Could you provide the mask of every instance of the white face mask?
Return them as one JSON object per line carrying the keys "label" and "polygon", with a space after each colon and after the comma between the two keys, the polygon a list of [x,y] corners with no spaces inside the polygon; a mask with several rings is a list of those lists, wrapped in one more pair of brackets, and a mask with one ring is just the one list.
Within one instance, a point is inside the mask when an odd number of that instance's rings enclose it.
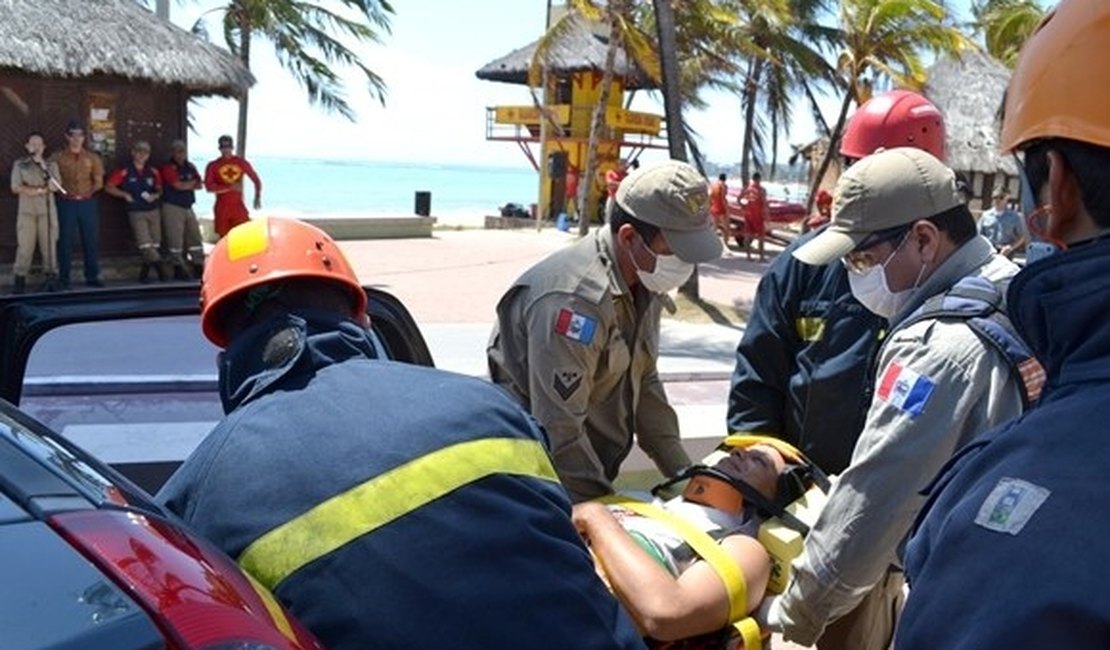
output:
{"label": "white face mask", "polygon": [[658,254],[645,245],[655,258],[655,271],[649,272],[640,269],[633,255],[632,261],[637,270],[637,274],[642,285],[653,293],[664,294],[680,287],[690,276],[694,269],[694,265],[684,261],[672,254],[668,255]]}
{"label": "white face mask", "polygon": [[901,291],[895,292],[890,289],[885,274],[885,268],[909,238],[909,234],[883,263],[872,267],[864,273],[848,272],[850,288],[853,295],[863,306],[877,315],[888,319],[898,314],[911,297],[918,285],[924,270],[923,266],[912,288]]}

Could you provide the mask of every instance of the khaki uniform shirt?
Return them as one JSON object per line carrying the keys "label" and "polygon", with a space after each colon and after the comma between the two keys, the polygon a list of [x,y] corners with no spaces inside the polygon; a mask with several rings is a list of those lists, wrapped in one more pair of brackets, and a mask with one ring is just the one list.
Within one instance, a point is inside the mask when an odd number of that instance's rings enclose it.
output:
{"label": "khaki uniform shirt", "polygon": [[[11,176],[11,188],[13,193],[17,193],[24,186],[36,188],[48,187],[48,180],[39,164],[29,157],[25,157],[16,161],[13,165]],[[19,194],[17,214],[28,216],[48,216],[51,212],[51,204],[54,199],[52,193],[39,196],[27,196]],[[49,161],[44,163],[51,177],[59,179],[59,171],[57,166],[53,161]]]}
{"label": "khaki uniform shirt", "polygon": [[90,198],[92,194],[102,189],[104,184],[104,169],[100,157],[96,154],[84,149],[75,154],[67,149],[55,153],[50,160],[57,163],[60,174],[61,183],[67,193],[64,197],[74,199],[83,199]]}
{"label": "khaki uniform shirt", "polygon": [[[791,581],[780,602],[785,639],[811,646],[830,622],[852,610],[880,580],[889,566],[901,567],[900,548],[925,499],[920,493],[956,451],[984,432],[1021,415],[1023,407],[1020,389],[1005,358],[960,319],[926,318],[901,329],[895,326],[880,353],[874,397],[850,463],[830,492],[828,502],[805,541],[803,555],[794,562]],[[986,238],[977,237],[962,246],[929,278],[892,324],[905,319],[931,296],[944,293],[963,277],[978,276],[988,279],[1004,294],[1018,267],[996,253]]]}
{"label": "khaki uniform shirt", "polygon": [[638,288],[636,300],[617,271],[610,230],[603,228],[573,246],[553,254],[527,271],[502,298],[497,307],[497,319],[487,352],[491,378],[512,393],[545,428],[550,438],[555,468],[573,500],[577,502],[613,492],[612,481],[631,448],[633,437],[664,474],[670,476],[691,462],[680,443],[677,416],[668,403],[657,369],[661,308],[668,299]]}

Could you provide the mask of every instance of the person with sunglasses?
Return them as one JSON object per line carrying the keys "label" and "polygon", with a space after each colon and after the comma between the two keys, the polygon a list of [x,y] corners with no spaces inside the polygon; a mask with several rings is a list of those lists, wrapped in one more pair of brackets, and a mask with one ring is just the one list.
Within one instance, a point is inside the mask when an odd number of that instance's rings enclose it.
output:
{"label": "person with sunglasses", "polygon": [[947,648],[1101,648],[1110,647],[1110,570],[1101,556],[1110,532],[1110,515],[1103,505],[1110,496],[1106,411],[1110,398],[1110,114],[1107,110],[1107,86],[1091,79],[1092,64],[1110,60],[1110,3],[1085,0],[1064,0],[1042,20],[1024,45],[1005,96],[1000,149],[1015,153],[1021,163],[1025,214],[1044,223],[1042,235],[1057,248],[1054,254],[1027,265],[1009,286],[1008,299],[1014,322],[1044,365],[1048,379],[1038,404],[1022,418],[990,432],[970,447],[934,481],[927,508],[908,543],[904,561],[912,587],[896,643],[900,650]]}
{"label": "person with sunglasses", "polygon": [[872,401],[848,468],[840,474],[794,568],[791,580],[783,596],[767,600],[762,611],[769,628],[782,630],[784,638],[809,646],[818,640],[828,624],[866,602],[869,611],[859,612],[852,642],[827,638],[835,647],[886,648],[890,645],[902,599],[899,548],[924,500],[919,493],[956,450],[982,432],[1018,416],[1023,410],[1025,390],[1007,355],[972,327],[960,307],[978,299],[995,308],[976,314],[995,323],[995,331],[1013,335],[1000,298],[1019,267],[995,252],[990,242],[977,234],[974,219],[959,193],[955,173],[931,154],[916,148],[893,148],[865,158],[848,169],[836,186],[837,208],[828,227],[792,254],[806,264],[845,266],[853,295],[866,308],[889,321],[892,328],[880,348]]}

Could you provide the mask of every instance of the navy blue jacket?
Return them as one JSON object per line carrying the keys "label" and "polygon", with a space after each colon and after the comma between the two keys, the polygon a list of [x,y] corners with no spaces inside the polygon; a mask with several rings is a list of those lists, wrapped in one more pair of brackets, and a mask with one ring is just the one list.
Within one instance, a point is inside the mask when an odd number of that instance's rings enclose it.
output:
{"label": "navy blue jacket", "polygon": [[1007,295],[1012,322],[1046,369],[1047,382],[1039,403],[1023,416],[965,448],[929,487],[930,499],[906,548],[905,566],[912,588],[896,638],[898,649],[1061,648],[1110,648],[1110,570],[1104,556],[1110,532],[1110,478],[1110,428],[1106,425],[1110,394],[1110,240],[1085,244],[1027,266],[1012,282]]}
{"label": "navy blue jacket", "polygon": [[133,162],[129,162],[122,168],[113,173],[108,182],[116,185],[132,197],[132,202],[124,204],[127,212],[148,211],[157,209],[161,200],[147,201],[142,197],[142,193],[155,193],[161,191],[160,182],[157,172],[151,164],[147,163],[141,171],[137,169]]}
{"label": "navy blue jacket", "polygon": [[747,326],[740,342],[728,400],[728,430],[761,432],[781,438],[796,446],[826,472],[838,473],[847,467],[870,405],[872,388],[872,366],[887,321],[864,308],[851,294],[846,271],[840,263],[818,267],[797,261],[790,253],[817,233],[801,236],[773,261],[759,284]]}
{"label": "navy blue jacket", "polygon": [[[303,313],[257,325],[237,338],[221,360],[220,393],[229,413],[159,493],[159,499],[240,563],[259,537],[333,498],[416,459],[465,442],[497,438],[536,443],[548,468],[545,436],[534,420],[493,384],[459,375],[375,358],[372,336],[355,323],[328,315]],[[275,594],[329,648],[643,648],[630,618],[597,578],[591,559],[570,519],[569,499],[558,481],[507,473],[494,473],[449,492],[300,566],[274,585]],[[309,537],[325,538],[361,516],[362,512],[316,524]],[[401,488],[423,487],[424,480]]]}

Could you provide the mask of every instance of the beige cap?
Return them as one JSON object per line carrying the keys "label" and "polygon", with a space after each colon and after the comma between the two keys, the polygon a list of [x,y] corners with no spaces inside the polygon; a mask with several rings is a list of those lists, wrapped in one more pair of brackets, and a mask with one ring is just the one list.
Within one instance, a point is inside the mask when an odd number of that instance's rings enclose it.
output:
{"label": "beige cap", "polygon": [[916,148],[903,147],[878,152],[864,158],[849,168],[840,178],[836,187],[831,223],[822,233],[793,252],[795,258],[807,264],[825,265],[839,259],[853,250],[871,234],[933,216],[963,204],[957,188],[955,173],[933,155]]}
{"label": "beige cap", "polygon": [[703,263],[719,258],[722,251],[722,245],[708,213],[708,183],[696,169],[685,163],[671,160],[645,167],[632,173],[621,182],[615,197],[616,202],[622,209],[641,221],[657,226],[672,250],[682,260],[691,263]]}

